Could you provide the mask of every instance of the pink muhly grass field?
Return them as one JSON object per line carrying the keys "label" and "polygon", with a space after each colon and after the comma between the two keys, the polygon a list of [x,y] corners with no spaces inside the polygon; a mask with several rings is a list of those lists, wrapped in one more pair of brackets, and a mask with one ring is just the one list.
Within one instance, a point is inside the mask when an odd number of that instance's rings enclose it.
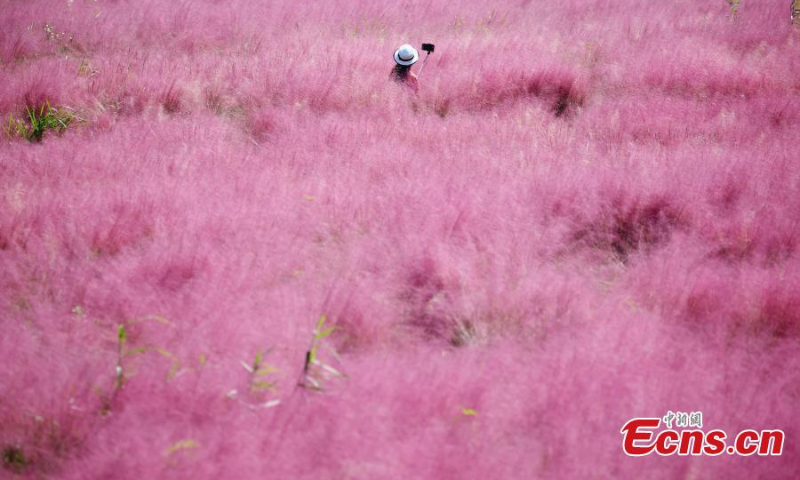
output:
{"label": "pink muhly grass field", "polygon": [[[512,2],[269,1],[117,2],[104,0],[0,1],[0,119],[25,118],[27,108],[49,104],[73,116],[68,128],[32,144],[9,131],[0,135],[0,477],[59,478],[797,478],[800,474],[800,196],[798,27],[790,26],[786,2],[742,1],[735,18],[723,0]],[[783,456],[625,456],[620,428],[633,417],[661,417],[668,411],[702,411],[705,430],[783,429],[786,436]],[[416,98],[387,80],[398,44],[436,42]],[[305,372],[309,349],[317,359]]]}

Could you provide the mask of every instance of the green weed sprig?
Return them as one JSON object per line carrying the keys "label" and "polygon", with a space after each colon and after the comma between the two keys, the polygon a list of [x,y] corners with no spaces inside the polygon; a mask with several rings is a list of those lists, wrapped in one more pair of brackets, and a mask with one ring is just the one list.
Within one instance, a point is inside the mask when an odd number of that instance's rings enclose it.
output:
{"label": "green weed sprig", "polygon": [[110,395],[103,395],[102,390],[96,389],[97,393],[102,396],[103,406],[101,410],[101,414],[108,414],[116,397],[131,376],[128,359],[134,356],[150,352],[154,352],[172,361],[172,365],[167,376],[168,381],[174,378],[180,368],[180,363],[175,355],[163,348],[149,345],[134,347],[129,347],[128,328],[142,321],[152,320],[162,324],[169,325],[170,321],[158,316],[147,316],[131,320],[117,326],[116,333],[117,358],[114,372],[114,380]]}
{"label": "green weed sprig", "polygon": [[275,391],[277,382],[267,380],[266,377],[271,374],[279,371],[278,368],[267,363],[264,358],[269,353],[269,349],[263,352],[259,351],[256,355],[253,363],[249,365],[243,361],[241,363],[245,369],[249,372],[250,376],[249,387],[251,393],[256,393],[268,391]]}
{"label": "green weed sprig", "polygon": [[27,119],[18,119],[9,114],[6,130],[7,135],[21,137],[33,143],[41,142],[43,136],[46,131],[51,130],[58,132],[66,130],[73,119],[74,115],[66,110],[53,108],[47,100],[45,105],[41,106],[38,110],[34,107],[26,107]]}
{"label": "green weed sprig", "polygon": [[277,406],[281,403],[280,399],[274,398],[268,399],[268,394],[277,392],[277,381],[268,378],[269,375],[281,371],[276,367],[267,363],[265,358],[269,353],[269,349],[263,351],[258,351],[252,363],[240,361],[241,365],[249,374],[248,381],[247,396],[239,397],[239,393],[237,389],[230,390],[226,396],[232,400],[237,400],[243,403],[252,409],[256,409],[271,408]]}
{"label": "green weed sprig", "polygon": [[[305,362],[303,372],[303,379],[299,382],[299,386],[316,391],[321,391],[323,382],[332,376],[345,378],[345,375],[327,363],[323,363],[320,359],[320,350],[323,344],[323,340],[336,330],[335,326],[325,328],[326,316],[322,315],[318,321],[314,330],[311,345],[306,354]],[[333,347],[326,345],[333,356],[339,358]]]}

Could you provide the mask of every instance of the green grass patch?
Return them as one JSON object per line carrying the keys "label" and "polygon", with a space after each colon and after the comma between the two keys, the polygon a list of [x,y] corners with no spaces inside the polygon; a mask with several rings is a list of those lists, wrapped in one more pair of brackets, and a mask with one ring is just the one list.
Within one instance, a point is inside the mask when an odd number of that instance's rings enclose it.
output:
{"label": "green grass patch", "polygon": [[27,117],[22,119],[15,118],[13,115],[9,115],[6,133],[12,137],[21,137],[33,143],[37,143],[41,141],[45,133],[49,130],[61,133],[68,128],[70,123],[74,117],[72,113],[63,108],[53,108],[47,100],[46,104],[38,108],[34,107],[26,107],[26,113]]}
{"label": "green grass patch", "polygon": [[28,464],[28,461],[21,447],[8,445],[4,448],[2,454],[3,462],[3,466],[7,469],[16,474],[22,474]]}

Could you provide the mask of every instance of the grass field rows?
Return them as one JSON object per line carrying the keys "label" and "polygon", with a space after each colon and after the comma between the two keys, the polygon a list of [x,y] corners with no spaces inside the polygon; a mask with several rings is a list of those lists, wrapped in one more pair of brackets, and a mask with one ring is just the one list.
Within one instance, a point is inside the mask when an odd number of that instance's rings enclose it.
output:
{"label": "grass field rows", "polygon": [[[800,176],[796,135],[800,118],[798,33],[783,2],[604,1],[432,2],[238,2],[0,1],[0,247],[0,475],[49,478],[797,478],[800,308]],[[633,417],[659,417],[668,411],[702,411],[709,429],[783,429],[788,440],[781,457],[625,457],[619,428]],[[416,96],[388,81],[395,47],[403,43],[436,43]]]}

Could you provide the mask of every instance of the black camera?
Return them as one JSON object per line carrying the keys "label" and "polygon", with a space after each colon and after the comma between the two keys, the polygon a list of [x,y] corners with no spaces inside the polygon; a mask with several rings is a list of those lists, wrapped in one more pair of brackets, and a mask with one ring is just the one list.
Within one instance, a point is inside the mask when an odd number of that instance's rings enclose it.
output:
{"label": "black camera", "polygon": [[430,43],[423,43],[421,49],[424,51],[431,53],[433,53],[435,48],[435,45]]}

